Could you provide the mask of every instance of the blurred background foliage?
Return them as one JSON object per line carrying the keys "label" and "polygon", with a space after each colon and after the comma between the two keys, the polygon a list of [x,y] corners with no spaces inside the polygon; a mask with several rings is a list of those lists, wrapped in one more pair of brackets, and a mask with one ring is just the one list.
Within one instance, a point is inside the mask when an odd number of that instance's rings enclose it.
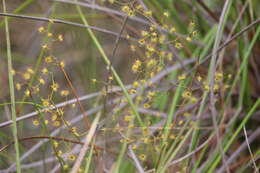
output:
{"label": "blurred background foliage", "polygon": [[[98,50],[87,32],[86,28],[63,24],[12,17],[8,17],[13,65],[14,70],[23,74],[29,67],[35,70],[44,68],[43,58],[50,53],[65,64],[65,70],[73,84],[78,96],[100,91],[106,87],[118,85],[115,81],[107,84],[110,73]],[[196,36],[193,41],[188,43],[185,39],[181,40],[183,48],[177,50],[177,55],[182,61],[194,58],[198,61],[202,61],[204,57],[212,52],[213,47],[222,10],[226,1],[220,0],[142,0],[120,1],[92,0],[80,1],[83,13],[89,25],[119,33],[124,22],[124,17],[114,14],[110,10],[119,12],[124,15],[121,8],[128,3],[142,3],[153,12],[153,21],[162,27],[166,25],[175,27],[177,33],[185,38],[191,31],[190,23],[194,21]],[[231,93],[231,101],[226,103],[222,101],[218,111],[226,113],[228,117],[222,121],[229,121],[238,109],[242,109],[232,130],[226,130],[227,136],[239,126],[243,118],[252,107],[260,95],[260,40],[258,36],[249,56],[246,74],[246,82],[241,75],[238,81]],[[83,23],[75,5],[78,1],[62,0],[6,0],[7,13],[64,20],[78,23]],[[131,45],[138,45],[137,41],[133,41],[124,38],[119,40],[118,49],[113,57],[113,51],[115,44],[116,36],[110,34],[94,31],[104,50],[125,85],[132,83],[140,77],[132,72],[132,65],[141,55],[145,57],[145,52],[141,48],[137,54],[131,50]],[[233,0],[220,43],[223,43],[254,21],[259,20],[260,16],[260,0]],[[225,51],[219,54],[221,62],[218,68],[226,75],[232,74],[230,85],[233,81],[246,54],[259,26],[259,23],[225,47]],[[10,114],[5,104],[9,102],[9,94],[6,38],[3,16],[0,15],[0,98],[1,105],[0,110],[0,122],[10,121]],[[163,90],[168,87],[176,80],[178,75],[186,72],[195,65],[187,65],[187,70],[182,70],[172,74],[166,81],[156,85],[157,90],[162,87],[162,91],[153,102],[154,109],[165,112],[169,110],[171,98],[176,92]],[[140,14],[128,18],[123,34],[137,39],[141,38],[141,30],[149,30],[150,21]],[[44,130],[35,127],[31,119],[18,122],[18,136],[22,137],[46,134]],[[61,70],[55,66],[48,68],[52,73],[53,79],[59,84],[60,88],[69,89],[68,83]],[[13,154],[14,150],[12,148],[0,153],[0,169],[7,169],[13,162]],[[2,147],[13,141],[12,134],[9,126],[0,128],[0,146]],[[52,155],[51,148],[46,145],[36,154],[31,156],[27,163],[42,159]],[[248,135],[252,134],[259,126],[259,108],[247,124]],[[35,105],[27,105],[17,104],[17,117],[35,111]],[[64,40],[60,42],[54,41],[38,31],[42,26],[55,36],[62,35]],[[209,69],[209,61],[192,72],[192,75],[201,74],[206,77]],[[24,90],[16,92],[16,100],[40,103],[42,98],[24,99]],[[68,106],[64,108],[66,117],[76,116],[82,112],[77,104],[77,109],[72,109]],[[244,135],[242,131],[228,155],[229,157],[244,141]],[[120,172],[134,172],[135,168],[131,162],[126,161],[121,167]],[[245,166],[250,158],[248,152],[244,152],[236,162],[242,164],[241,168]],[[33,140],[19,144],[22,154],[37,142]],[[82,103],[85,110],[94,107],[98,101],[90,100]],[[55,104],[75,97],[71,95],[65,98],[57,95],[52,100]],[[44,98],[48,96],[52,90],[48,87],[43,87],[40,95]],[[259,139],[255,139],[251,146],[255,153],[259,153]],[[165,61],[163,68],[179,63],[174,57],[172,61]],[[41,47],[46,43],[50,44],[50,52],[45,52]],[[233,164],[230,172],[239,172],[239,166]],[[132,19],[136,17],[148,21],[148,25]],[[173,168],[168,172],[176,172],[181,169],[181,164]],[[169,40],[175,39],[177,35],[165,34]],[[84,125],[77,125],[78,130],[84,133]],[[169,51],[167,43],[159,48]],[[45,81],[47,86],[54,81],[50,78]],[[213,147],[207,151],[212,152],[217,142],[213,141]],[[15,83],[23,80],[19,76],[15,78]],[[109,10],[108,12],[99,10],[98,6]],[[73,144],[65,144],[65,148],[72,148]],[[33,168],[24,172],[34,172],[37,170]],[[64,132],[61,136],[66,137],[70,132]],[[147,167],[152,168],[153,163],[147,163]],[[210,125],[211,120],[201,122]],[[56,127],[48,127],[48,131],[52,131]],[[189,166],[187,172],[191,172],[193,167]],[[116,93],[108,98],[113,98],[117,97]],[[164,12],[169,13],[169,17],[165,17]],[[248,171],[253,172],[253,168],[249,167]],[[3,7],[1,3],[0,10],[3,13]],[[241,94],[245,95],[241,101],[240,97]],[[246,88],[242,92],[242,85]],[[83,5],[88,3],[88,7]],[[93,82],[94,78],[98,82]],[[109,105],[107,109],[112,109]],[[201,138],[202,143],[205,138]],[[157,122],[158,119],[152,121]]]}

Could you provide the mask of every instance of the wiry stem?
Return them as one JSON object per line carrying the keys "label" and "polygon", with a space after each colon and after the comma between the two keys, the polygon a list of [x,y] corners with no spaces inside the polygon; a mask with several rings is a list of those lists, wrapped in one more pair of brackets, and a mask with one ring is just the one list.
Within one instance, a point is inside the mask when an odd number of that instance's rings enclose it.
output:
{"label": "wiry stem", "polygon": [[[8,21],[7,17],[4,18],[5,23],[6,37],[7,50],[8,68],[8,72],[9,86],[11,101],[11,107],[12,121],[14,122],[12,127],[13,133],[14,142],[15,146],[16,158],[16,162],[17,172],[20,173],[21,173],[20,159],[19,148],[19,144],[17,134],[16,116],[15,101],[14,85],[13,78],[12,70],[13,72],[12,63],[11,49],[9,32]],[[6,7],[5,0],[3,0],[3,6],[4,14],[6,11]]]}

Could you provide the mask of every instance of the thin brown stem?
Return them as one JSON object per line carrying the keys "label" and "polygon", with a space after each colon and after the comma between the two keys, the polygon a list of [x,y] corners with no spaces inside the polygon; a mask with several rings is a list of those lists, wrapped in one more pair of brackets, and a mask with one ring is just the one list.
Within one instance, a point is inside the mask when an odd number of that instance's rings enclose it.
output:
{"label": "thin brown stem", "polygon": [[88,120],[87,116],[84,110],[83,106],[80,101],[79,98],[79,97],[74,87],[73,86],[73,85],[70,79],[69,78],[68,74],[66,72],[62,66],[60,64],[60,68],[63,73],[65,77],[69,87],[71,90],[73,94],[76,98],[76,100],[80,108],[82,114],[83,114],[85,122],[86,122],[87,128],[90,128],[90,124]]}

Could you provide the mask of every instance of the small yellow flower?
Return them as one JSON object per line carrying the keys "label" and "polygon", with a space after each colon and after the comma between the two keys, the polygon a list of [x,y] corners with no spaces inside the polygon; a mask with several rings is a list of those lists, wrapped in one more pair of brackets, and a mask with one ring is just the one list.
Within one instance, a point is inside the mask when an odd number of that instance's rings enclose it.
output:
{"label": "small yellow flower", "polygon": [[202,78],[201,76],[198,76],[197,79],[199,82],[203,79]]}
{"label": "small yellow flower", "polygon": [[57,120],[58,117],[57,114],[54,113],[51,117],[52,122],[53,121]]}
{"label": "small yellow flower", "polygon": [[52,37],[54,35],[52,33],[48,32],[47,35],[47,37]]}
{"label": "small yellow flower", "polygon": [[147,137],[143,138],[143,142],[144,144],[148,144],[149,143],[149,139],[150,138]]}
{"label": "small yellow flower", "polygon": [[146,67],[149,68],[151,68],[155,66],[156,64],[156,60],[154,59],[149,60],[146,64]]}
{"label": "small yellow flower", "polygon": [[30,90],[28,89],[26,89],[24,93],[25,93],[25,97],[26,95],[27,97],[30,96]]}
{"label": "small yellow flower", "polygon": [[37,93],[40,91],[39,87],[35,86],[34,88],[33,86],[33,90],[36,94]]}
{"label": "small yellow flower", "polygon": [[208,90],[209,92],[210,88],[208,84],[204,84],[204,88],[207,92]]}
{"label": "small yellow flower", "polygon": [[134,45],[130,45],[130,47],[131,51],[135,52],[136,50],[136,46]]}
{"label": "small yellow flower", "polygon": [[62,34],[58,35],[58,40],[62,42],[64,40],[62,35],[60,35]]}
{"label": "small yellow flower", "polygon": [[182,95],[182,97],[188,99],[186,98],[190,98],[192,94],[191,93],[190,91],[185,91]]}
{"label": "small yellow flower", "polygon": [[65,67],[65,63],[62,61],[59,63],[60,67],[64,68]]}
{"label": "small yellow flower", "polygon": [[58,156],[61,156],[63,153],[60,149],[57,153]]}
{"label": "small yellow flower", "polygon": [[161,35],[159,38],[159,43],[162,43],[160,44],[164,43],[164,42],[166,38],[166,36],[165,35]]}
{"label": "small yellow flower", "polygon": [[33,86],[33,88],[32,86],[33,92],[38,93],[40,90],[41,89],[37,86]]}
{"label": "small yellow flower", "polygon": [[146,58],[150,58],[151,57],[153,53],[148,51],[146,51],[145,54]]}
{"label": "small yellow flower", "polygon": [[16,88],[18,91],[21,90],[21,84],[20,83],[16,83]]}
{"label": "small yellow flower", "polygon": [[42,45],[43,50],[44,49],[47,49],[49,47],[47,46],[49,45],[46,44]]}
{"label": "small yellow flower", "polygon": [[132,71],[135,73],[138,72],[139,69],[141,65],[141,61],[140,60],[136,60],[132,67]]}
{"label": "small yellow flower", "polygon": [[144,45],[145,43],[145,39],[141,39],[137,42],[141,45]]}
{"label": "small yellow flower", "polygon": [[223,79],[223,73],[217,72],[215,75],[215,81],[221,81],[219,80]]}
{"label": "small yellow flower", "polygon": [[132,71],[135,73],[137,73],[139,68],[140,67],[134,64],[132,67]]}
{"label": "small yellow flower", "polygon": [[72,127],[71,130],[73,133],[77,132],[77,128],[76,127]]}
{"label": "small yellow flower", "polygon": [[53,58],[51,56],[47,56],[46,58],[45,56],[45,62],[48,63],[52,63],[53,62]]}
{"label": "small yellow flower", "polygon": [[24,72],[22,76],[25,80],[29,80],[31,77],[30,73],[26,72],[25,73]]}
{"label": "small yellow flower", "polygon": [[169,12],[165,12],[162,14],[166,17],[169,17]]}
{"label": "small yellow flower", "polygon": [[196,103],[198,99],[195,97],[191,97],[191,101],[192,103]]}
{"label": "small yellow flower", "polygon": [[55,93],[58,89],[59,87],[59,84],[54,82],[51,86],[52,89]]}
{"label": "small yellow flower", "polygon": [[54,121],[53,124],[53,126],[58,127],[61,125],[60,121]]}
{"label": "small yellow flower", "polygon": [[42,104],[44,107],[48,107],[50,104],[49,100],[47,99],[42,99]]}
{"label": "small yellow flower", "polygon": [[98,81],[96,79],[92,79],[92,82],[95,83]]}
{"label": "small yellow flower", "polygon": [[224,89],[226,89],[230,88],[230,85],[226,84],[224,85]]}
{"label": "small yellow flower", "polygon": [[149,11],[145,11],[144,14],[145,16],[150,17],[152,16],[152,11],[150,9]]}
{"label": "small yellow flower", "polygon": [[137,96],[136,99],[138,102],[142,101],[143,99],[143,97],[141,96]]}
{"label": "small yellow flower", "polygon": [[38,93],[40,90],[38,86],[32,86],[32,90],[34,93]]}
{"label": "small yellow flower", "polygon": [[46,125],[50,122],[48,120],[44,120],[45,125]]}
{"label": "small yellow flower", "polygon": [[164,68],[162,66],[158,66],[156,70],[158,72],[159,72]]}
{"label": "small yellow flower", "polygon": [[134,81],[133,83],[133,87],[136,88],[138,88],[139,84],[137,81]]}
{"label": "small yellow flower", "polygon": [[219,89],[219,85],[218,84],[214,84],[213,89],[215,91]]}
{"label": "small yellow flower", "polygon": [[172,33],[176,32],[176,28],[174,27],[173,26],[170,30],[170,33]]}
{"label": "small yellow flower", "polygon": [[111,82],[113,80],[113,76],[109,76],[108,78]]}
{"label": "small yellow flower", "polygon": [[152,53],[156,52],[155,51],[155,47],[154,49],[153,45],[149,44],[147,46],[146,44],[146,49]]}
{"label": "small yellow flower", "polygon": [[146,109],[150,108],[151,105],[147,103],[146,103],[142,106]]}
{"label": "small yellow flower", "polygon": [[130,121],[134,118],[132,117],[134,116],[128,115],[124,117],[124,120],[129,122]]}
{"label": "small yellow flower", "polygon": [[183,47],[181,43],[180,42],[176,42],[178,43],[175,43],[175,47],[178,49],[182,48]]}
{"label": "small yellow flower", "polygon": [[33,124],[34,126],[38,126],[39,125],[39,121],[37,120],[33,120]]}
{"label": "small yellow flower", "polygon": [[34,70],[31,68],[27,68],[27,72],[31,74],[34,74]]}
{"label": "small yellow flower", "polygon": [[128,15],[129,16],[133,16],[134,15],[134,11],[128,6],[123,6],[122,9],[122,11]]}
{"label": "small yellow flower", "polygon": [[39,33],[45,32],[43,31],[45,30],[44,27],[39,27],[38,30]]}
{"label": "small yellow flower", "polygon": [[54,148],[57,148],[59,144],[57,141],[54,141],[53,144]]}
{"label": "small yellow flower", "polygon": [[152,34],[150,34],[154,37],[157,37],[157,33],[156,32],[152,32]]}
{"label": "small yellow flower", "polygon": [[40,84],[44,85],[45,84],[45,80],[43,78],[39,78],[38,80]]}
{"label": "small yellow flower", "polygon": [[173,54],[172,53],[168,53],[167,56],[166,56],[169,61],[171,61],[173,57]]}
{"label": "small yellow flower", "polygon": [[147,95],[148,98],[151,99],[155,96],[155,92],[151,91],[149,91]]}
{"label": "small yellow flower", "polygon": [[135,150],[137,149],[137,145],[135,143],[133,146],[132,144],[132,149]]}
{"label": "small yellow flower", "polygon": [[142,10],[143,9],[142,4],[141,6],[140,4],[135,7],[137,10]]}
{"label": "small yellow flower", "polygon": [[181,120],[178,122],[178,125],[182,125],[184,122],[185,121]]}
{"label": "small yellow flower", "polygon": [[185,74],[181,74],[183,75],[178,76],[178,80],[180,80],[178,81],[186,79],[186,75]]}
{"label": "small yellow flower", "polygon": [[139,157],[139,159],[143,161],[146,160],[146,155],[144,154],[140,154]]}
{"label": "small yellow flower", "polygon": [[150,34],[148,32],[143,30],[142,32],[141,30],[141,35],[144,37],[148,36]]}
{"label": "small yellow flower", "polygon": [[48,69],[47,68],[43,68],[42,71],[43,74],[47,74],[48,73]]}
{"label": "small yellow flower", "polygon": [[69,95],[69,91],[67,90],[62,90],[60,93],[61,96],[65,97]]}
{"label": "small yellow flower", "polygon": [[145,84],[147,81],[145,79],[141,79],[143,80],[140,80],[142,84]]}
{"label": "small yellow flower", "polygon": [[192,36],[196,36],[197,35],[197,31],[193,31],[192,34]]}
{"label": "small yellow flower", "polygon": [[189,43],[190,42],[192,41],[191,37],[186,37],[186,39]]}
{"label": "small yellow flower", "polygon": [[137,90],[136,92],[136,89],[130,89],[130,92],[128,93],[132,94],[136,94]]}
{"label": "small yellow flower", "polygon": [[126,13],[127,13],[131,10],[129,6],[123,6],[121,10]]}
{"label": "small yellow flower", "polygon": [[63,165],[63,169],[66,170],[70,169],[69,168],[69,166],[70,165],[67,164]]}

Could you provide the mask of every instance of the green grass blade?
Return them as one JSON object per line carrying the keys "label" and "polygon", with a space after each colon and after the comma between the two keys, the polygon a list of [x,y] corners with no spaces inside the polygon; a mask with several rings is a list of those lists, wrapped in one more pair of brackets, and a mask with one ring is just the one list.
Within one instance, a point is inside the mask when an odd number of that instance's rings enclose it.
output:
{"label": "green grass blade", "polygon": [[[14,84],[12,70],[13,70],[12,65],[12,58],[11,51],[10,38],[8,22],[8,18],[6,17],[4,17],[5,27],[6,33],[7,54],[8,64],[8,72],[9,86],[11,101],[11,110],[12,120],[13,122],[12,127],[14,142],[16,158],[16,169],[18,173],[21,173],[20,154],[19,149],[19,145],[17,129],[16,118],[15,97]],[[6,14],[6,7],[5,0],[3,0],[3,9]]]}

